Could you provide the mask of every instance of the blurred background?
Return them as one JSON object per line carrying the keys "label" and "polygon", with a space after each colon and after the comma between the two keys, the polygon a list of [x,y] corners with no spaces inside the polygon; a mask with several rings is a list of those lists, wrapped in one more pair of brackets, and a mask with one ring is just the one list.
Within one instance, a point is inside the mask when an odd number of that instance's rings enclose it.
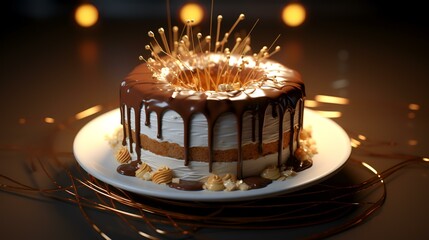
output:
{"label": "blurred background", "polygon": [[[322,21],[339,19],[344,20],[350,20],[362,22],[379,20],[378,21],[407,23],[416,24],[424,24],[427,19],[426,12],[423,1],[414,0],[403,2],[398,2],[375,0],[326,0],[322,1],[312,0],[291,1],[283,0],[270,0],[260,1],[238,0],[234,1],[216,0],[214,2],[215,11],[222,10],[216,14],[222,14],[226,16],[235,16],[236,13],[241,11],[246,13],[249,17],[256,18],[260,18],[268,21],[278,18],[278,14],[286,4],[293,3],[300,3],[305,7],[309,15],[313,21]],[[103,21],[138,19],[145,19],[152,18],[157,19],[165,17],[166,1],[148,0],[108,0],[78,1],[44,0],[18,0],[5,2],[4,9],[3,19],[9,19],[8,24],[2,23],[6,26],[16,26],[26,21],[57,20],[69,21],[73,16],[73,11],[80,5],[86,3],[93,4],[98,10]],[[194,0],[170,0],[173,16],[178,16],[177,11],[183,4],[196,3],[202,6],[208,11],[210,8],[211,0],[198,1]]]}
{"label": "blurred background", "polygon": [[[247,18],[237,26],[235,33],[245,36],[259,18],[251,35],[253,51],[258,51],[262,46],[274,43],[282,48],[272,58],[300,72],[306,84],[307,98],[307,107],[317,110],[324,116],[333,118],[345,128],[386,139],[393,139],[403,142],[414,151],[427,131],[422,116],[428,116],[428,99],[423,86],[427,85],[429,71],[427,58],[429,54],[428,15],[421,1],[324,0],[281,1],[277,0],[251,1],[238,0],[234,1],[214,0],[212,26],[215,30],[217,15],[223,15],[221,35],[227,31],[242,12]],[[107,103],[111,106],[118,106],[117,90],[120,82],[139,62],[138,55],[149,56],[148,52],[143,47],[151,41],[147,34],[150,30],[156,32],[162,26],[167,32],[169,15],[173,24],[183,28],[185,19],[195,19],[193,30],[207,36],[210,30],[211,0],[192,1],[180,0],[96,0],[92,1],[28,0],[6,1],[2,15],[1,62],[1,97],[10,101],[1,101],[2,106],[12,118],[3,121],[10,123],[29,123],[32,118],[61,122],[83,110]],[[405,131],[399,134],[391,130],[399,127]],[[386,117],[399,121],[386,121]],[[364,127],[362,122],[372,122]],[[14,102],[11,108],[10,99]],[[423,148],[417,151],[425,152]]]}
{"label": "blurred background", "polygon": [[[157,32],[158,28],[168,29],[168,15],[173,25],[183,28],[183,21],[190,18],[195,20],[194,31],[209,35],[211,0],[104,0],[82,1],[46,0],[16,0],[2,2],[0,50],[0,133],[0,172],[5,175],[33,186],[40,173],[34,163],[38,158],[45,159],[60,153],[68,156],[74,165],[72,145],[76,133],[90,120],[109,110],[119,107],[119,83],[139,63],[140,54],[148,58],[149,53],[143,47],[150,42],[148,31]],[[245,35],[259,19],[251,35],[253,51],[258,51],[264,45],[278,44],[281,48],[272,58],[300,72],[306,85],[306,107],[334,120],[350,134],[352,146],[357,149],[362,144],[377,152],[408,154],[428,157],[429,109],[428,87],[429,77],[429,14],[424,1],[329,0],[261,0],[215,0],[213,8],[213,28],[218,14],[223,15],[221,33],[225,33],[242,12],[247,16],[237,27],[235,33]],[[374,239],[427,239],[428,174],[425,168],[410,167],[388,182],[389,197],[382,210],[366,223],[332,239],[348,239],[365,236]],[[2,225],[1,232],[4,239],[87,239],[96,236],[74,205],[29,198],[1,192],[0,200]],[[378,158],[364,157],[375,169],[384,170],[392,164],[392,158],[382,161]],[[123,236],[127,231],[114,225],[113,229]],[[342,176],[354,177],[355,171],[346,171]],[[353,157],[360,159],[359,151],[352,150]]]}

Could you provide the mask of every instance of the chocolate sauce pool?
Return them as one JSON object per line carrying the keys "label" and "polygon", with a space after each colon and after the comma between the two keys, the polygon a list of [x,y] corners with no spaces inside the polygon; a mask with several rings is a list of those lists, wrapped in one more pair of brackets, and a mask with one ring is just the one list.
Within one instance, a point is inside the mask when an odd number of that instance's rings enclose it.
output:
{"label": "chocolate sauce pool", "polygon": [[177,183],[171,183],[168,185],[172,188],[178,189],[179,190],[192,191],[196,191],[203,190],[203,183],[198,181],[192,181],[179,179],[181,180]]}
{"label": "chocolate sauce pool", "polygon": [[117,167],[117,172],[123,175],[130,176],[135,176],[135,171],[139,168],[138,163],[141,162],[137,160],[129,163],[123,164]]}

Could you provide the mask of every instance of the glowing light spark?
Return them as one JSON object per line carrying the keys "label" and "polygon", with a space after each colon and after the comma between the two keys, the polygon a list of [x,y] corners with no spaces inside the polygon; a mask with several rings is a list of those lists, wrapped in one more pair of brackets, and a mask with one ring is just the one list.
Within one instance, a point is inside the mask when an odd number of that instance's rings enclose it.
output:
{"label": "glowing light spark", "polygon": [[408,108],[411,110],[416,111],[420,109],[420,105],[412,103],[413,104],[409,104]]}
{"label": "glowing light spark", "polygon": [[423,161],[428,162],[429,162],[429,158],[425,158],[427,157],[423,158]]}
{"label": "glowing light spark", "polygon": [[204,16],[204,11],[202,7],[198,4],[194,3],[187,3],[189,4],[185,4],[180,10],[180,13],[179,13],[181,21],[184,23],[186,23],[190,20],[192,20],[189,24],[192,26],[199,24],[202,20]]}
{"label": "glowing light spark", "polygon": [[[165,77],[171,84],[175,88],[180,91],[180,89],[190,89],[193,91],[206,91],[227,92],[247,88],[255,81],[265,81],[264,74],[264,70],[259,63],[268,58],[279,51],[281,46],[274,46],[278,36],[269,47],[263,46],[257,54],[256,51],[253,55],[247,54],[250,50],[250,34],[258,22],[258,19],[244,38],[237,37],[233,49],[227,48],[228,39],[233,33],[238,24],[245,19],[245,14],[240,14],[235,22],[223,36],[220,36],[220,23],[222,16],[218,15],[218,24],[215,38],[216,40],[214,51],[211,45],[212,36],[208,35],[204,37],[202,33],[196,33],[196,39],[191,25],[191,21],[187,20],[185,25],[181,33],[186,33],[179,38],[179,28],[173,25],[173,45],[169,46],[164,29],[159,27],[158,31],[159,35],[152,31],[148,31],[148,37],[152,38],[153,42],[145,46],[145,50],[150,51],[150,57],[146,59],[142,55],[138,58],[145,62],[154,75]],[[212,63],[218,64],[217,70],[213,71],[210,70]],[[251,62],[255,63],[255,67],[251,67]]]}
{"label": "glowing light spark", "polygon": [[94,25],[98,20],[99,15],[97,9],[94,5],[90,4],[82,4],[76,9],[75,14],[75,20],[78,24],[79,25],[83,27],[90,27]]}
{"label": "glowing light spark", "polygon": [[310,107],[308,108],[316,107],[320,104],[316,101],[312,100],[305,100],[305,107]]}
{"label": "glowing light spark", "polygon": [[362,165],[368,169],[373,172],[373,173],[378,175],[378,173],[376,169],[367,163],[366,162],[362,162]]}
{"label": "glowing light spark", "polygon": [[292,3],[287,5],[283,8],[282,15],[282,19],[286,25],[293,27],[296,27],[300,25],[305,21],[306,17],[306,11],[303,5],[302,5],[298,3]]}
{"label": "glowing light spark", "polygon": [[342,116],[342,113],[338,111],[317,111],[317,113],[324,117],[329,118],[338,118]]}
{"label": "glowing light spark", "polygon": [[351,146],[355,148],[358,148],[356,147],[360,146],[361,142],[353,138],[351,138]]}
{"label": "glowing light spark", "polygon": [[367,139],[366,136],[359,134],[358,137],[360,140],[365,141]]}
{"label": "glowing light spark", "polygon": [[50,117],[45,117],[44,120],[45,123],[47,123],[51,124],[55,122],[55,119]]}
{"label": "glowing light spark", "polygon": [[97,105],[95,106],[94,106],[78,113],[75,116],[76,119],[79,120],[88,117],[101,111],[102,110],[102,106],[101,105]]}
{"label": "glowing light spark", "polygon": [[349,104],[349,99],[340,97],[324,95],[316,95],[315,98],[315,100],[319,102],[328,103],[344,105]]}
{"label": "glowing light spark", "polygon": [[379,175],[376,169],[369,164],[365,162],[361,162],[364,167],[365,167],[378,176],[378,179],[379,177],[382,184],[384,182],[381,176],[382,175]]}

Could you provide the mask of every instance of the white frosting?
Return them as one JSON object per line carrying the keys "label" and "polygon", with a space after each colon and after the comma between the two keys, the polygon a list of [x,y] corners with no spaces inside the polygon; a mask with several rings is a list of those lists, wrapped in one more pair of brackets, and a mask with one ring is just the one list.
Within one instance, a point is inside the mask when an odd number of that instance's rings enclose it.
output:
{"label": "white frosting", "polygon": [[[164,141],[177,144],[184,147],[184,124],[182,119],[179,114],[171,110],[165,112],[162,121],[162,139],[157,138],[157,116],[155,112],[150,113],[150,126],[144,125],[146,112],[144,106],[141,111],[141,133],[152,139],[156,139],[160,142]],[[237,122],[234,114],[230,113],[225,113],[216,121],[214,132],[214,149],[218,150],[237,149]],[[208,147],[208,127],[206,117],[202,114],[195,114],[192,118],[191,123],[190,146],[193,147],[199,146]],[[269,143],[278,140],[279,135],[278,130],[278,117],[272,118],[272,107],[270,106],[266,109],[263,133],[263,143]],[[252,116],[250,112],[246,112],[243,117],[243,133],[242,137],[243,145],[252,143]],[[290,115],[287,111],[284,116],[283,129],[287,133],[290,129]],[[135,131],[135,124],[134,109],[131,109],[131,128]],[[295,114],[294,124],[298,124],[299,114]],[[258,125],[258,119],[256,116],[256,128]],[[258,132],[256,129],[256,139],[258,139]],[[298,113],[299,104],[296,110]]]}
{"label": "white frosting", "polygon": [[[231,66],[239,65],[241,61],[246,61],[246,68],[257,68],[264,72],[266,76],[263,81],[257,81],[251,84],[244,89],[245,94],[233,94],[237,91],[227,92],[216,92],[212,91],[198,92],[183,89],[174,93],[173,98],[177,95],[184,95],[190,99],[194,97],[200,98],[199,94],[203,94],[207,95],[208,99],[220,99],[227,98],[233,101],[240,101],[245,97],[249,96],[255,98],[265,96],[264,88],[272,89],[284,85],[287,78],[294,78],[297,73],[292,70],[275,61],[267,60],[261,61],[257,64],[252,56],[231,55],[227,63]],[[176,143],[180,146],[184,147],[184,126],[182,118],[178,113],[171,110],[166,111],[163,115],[162,124],[162,139],[157,138],[158,131],[157,124],[158,117],[155,112],[150,113],[150,127],[144,124],[146,116],[145,106],[142,106],[141,113],[140,133],[145,135],[160,142],[164,141],[172,143]],[[235,115],[231,113],[224,113],[217,121],[214,128],[214,149],[218,150],[237,149],[237,124]],[[190,126],[190,147],[208,147],[208,131],[207,120],[203,114],[193,114]],[[265,114],[263,134],[263,143],[269,143],[278,140],[278,118],[272,118],[272,107],[268,106]],[[242,140],[243,146],[252,142],[252,116],[250,112],[246,112],[243,117],[243,131]],[[222,60],[226,60],[223,54],[210,54],[202,58],[192,58],[192,64],[189,63],[190,66],[199,67],[199,61],[217,63]],[[284,116],[283,129],[287,133],[290,129],[290,119],[289,114],[287,111]],[[165,72],[161,72],[157,80],[166,80],[166,77],[170,74],[167,70],[171,68],[164,67]],[[131,108],[131,128],[135,131],[135,111]],[[297,124],[299,116],[295,113],[295,124]],[[256,119],[256,126],[258,126],[258,119]],[[255,133],[257,136],[258,132],[256,129]],[[128,115],[124,117],[128,120]]]}
{"label": "white frosting", "polygon": [[[271,61],[264,61],[259,63],[258,68],[262,70],[266,76],[263,81],[251,82],[245,86],[242,94],[235,94],[236,90],[229,92],[216,91],[196,92],[194,90],[176,89],[172,97],[174,98],[180,95],[186,95],[190,99],[195,98],[200,100],[199,94],[206,94],[207,99],[228,99],[232,101],[240,101],[248,97],[254,98],[266,96],[263,89],[271,89],[284,86],[285,81],[296,74],[293,70],[287,68],[278,63]],[[184,147],[184,122],[178,113],[172,110],[165,111],[161,120],[162,124],[162,139],[157,138],[158,132],[158,117],[154,111],[149,116],[150,127],[144,124],[146,116],[145,107],[142,105],[140,123],[135,123],[135,110],[131,109],[130,116],[125,115],[125,119],[130,118],[131,129],[135,131],[136,124],[140,124],[140,133],[160,142],[169,142]],[[209,176],[209,163],[193,159],[188,166],[183,165],[185,161],[157,155],[142,148],[141,153],[141,160],[146,163],[153,169],[157,169],[162,166],[167,166],[174,171],[174,177],[188,180],[201,180]],[[220,150],[237,149],[237,119],[233,113],[225,113],[218,118],[214,127],[214,150]],[[192,116],[190,127],[190,147],[208,147],[208,127],[207,120],[203,114],[196,114]],[[258,175],[268,166],[277,164],[278,152],[266,156],[262,156],[257,159],[243,161],[243,177]],[[262,143],[276,142],[279,138],[279,117],[272,118],[273,109],[270,105],[265,112]],[[243,146],[252,142],[252,112],[246,112],[243,117],[242,140]],[[237,173],[237,162],[216,162],[212,163],[213,174]],[[286,111],[283,120],[283,132],[290,132],[290,113]],[[235,66],[242,60],[240,56],[231,56],[228,64]],[[250,57],[244,57],[248,63],[247,67],[252,68],[256,67],[256,62]],[[283,150],[281,160],[286,161],[290,153],[289,146]],[[170,73],[161,71],[156,77],[160,80],[166,80]],[[298,125],[301,101],[297,105],[294,123]],[[210,54],[210,62],[219,62],[222,55]],[[255,133],[258,140],[258,118],[256,115]],[[189,66],[198,67],[197,63]]]}
{"label": "white frosting", "polygon": [[[173,172],[173,177],[183,179],[185,180],[200,181],[206,178],[211,174],[209,171],[209,164],[206,162],[190,161],[188,166],[184,166],[184,160],[180,160],[168,157],[160,156],[146,150],[141,150],[141,157],[142,161],[150,166],[154,170],[167,165]],[[263,170],[269,166],[277,164],[277,159],[278,153],[267,155],[255,160],[247,160],[243,161],[243,177],[252,176],[258,176]],[[237,162],[214,162],[212,166],[213,168],[212,174],[223,175],[228,173],[237,174]],[[286,160],[289,155],[289,148],[285,148],[282,153],[282,159]]]}

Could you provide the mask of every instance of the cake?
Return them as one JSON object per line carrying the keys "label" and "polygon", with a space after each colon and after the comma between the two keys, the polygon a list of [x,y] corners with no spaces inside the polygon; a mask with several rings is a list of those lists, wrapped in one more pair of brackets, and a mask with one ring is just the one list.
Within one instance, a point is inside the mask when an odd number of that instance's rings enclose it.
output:
{"label": "cake", "polygon": [[[121,123],[123,127],[123,148],[118,153],[118,160],[121,164],[117,169],[119,173],[167,184],[180,189],[196,185],[187,183],[197,183],[196,189],[222,190],[229,187],[216,185],[220,181],[224,183],[241,181],[252,188],[262,187],[285,174],[302,170],[311,166],[311,154],[301,146],[300,136],[302,136],[305,92],[304,84],[299,73],[267,58],[281,48],[277,47],[269,54],[270,48],[264,47],[257,53],[248,56],[250,40],[247,36],[243,39],[237,37],[235,47],[231,50],[225,47],[229,33],[221,40],[216,41],[215,47],[210,46],[211,36],[203,37],[199,32],[194,40],[188,34],[178,38],[176,26],[173,30],[173,44],[169,44],[161,27],[158,31],[163,44],[159,43],[153,32],[148,34],[155,42],[146,46],[151,56],[142,63],[129,73],[120,86],[120,101]],[[186,33],[191,32],[188,25]],[[241,14],[237,21],[244,18]]]}

